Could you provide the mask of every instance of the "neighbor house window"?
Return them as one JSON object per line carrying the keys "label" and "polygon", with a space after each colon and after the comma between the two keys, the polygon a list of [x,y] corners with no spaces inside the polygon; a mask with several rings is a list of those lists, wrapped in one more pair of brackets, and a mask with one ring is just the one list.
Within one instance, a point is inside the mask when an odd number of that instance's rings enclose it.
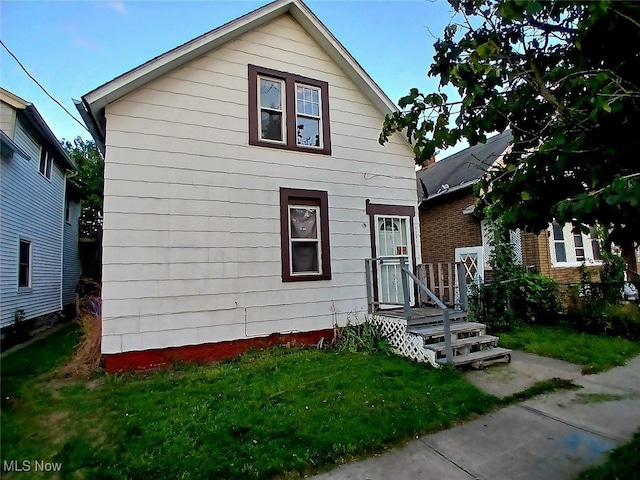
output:
{"label": "neighbor house window", "polygon": [[65,197],[64,214],[64,219],[66,223],[70,223],[71,221],[71,212],[70,205],[68,197]]}
{"label": "neighbor house window", "polygon": [[553,266],[576,266],[583,263],[592,263],[601,261],[601,257],[600,250],[595,228],[591,228],[589,234],[585,234],[580,232],[574,232],[571,224],[566,224],[562,226],[554,222],[550,228],[550,247]]}
{"label": "neighbor house window", "polygon": [[26,240],[19,240],[18,277],[18,287],[27,288],[31,286],[31,242]]}
{"label": "neighbor house window", "polygon": [[52,163],[53,159],[50,153],[44,148],[41,148],[41,152],[39,168],[40,173],[48,179],[50,179],[51,175]]}
{"label": "neighbor house window", "polygon": [[[494,230],[488,220],[481,220],[481,229],[483,252],[484,270],[492,270],[490,261],[494,250]],[[509,242],[512,246],[513,257],[516,264],[522,265],[523,263],[522,240],[520,228],[515,230],[509,230]]]}
{"label": "neighbor house window", "polygon": [[254,145],[325,154],[331,154],[330,139],[328,94],[328,83],[280,71],[249,65],[249,144]]}
{"label": "neighbor house window", "polygon": [[327,192],[321,191],[280,188],[280,195],[282,280],[286,281],[323,280],[331,278],[330,263],[329,239],[328,202]]}

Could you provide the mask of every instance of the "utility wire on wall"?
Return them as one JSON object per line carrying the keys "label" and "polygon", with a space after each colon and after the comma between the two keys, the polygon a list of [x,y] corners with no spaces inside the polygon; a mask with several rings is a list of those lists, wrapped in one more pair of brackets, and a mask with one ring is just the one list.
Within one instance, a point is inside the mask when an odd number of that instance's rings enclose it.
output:
{"label": "utility wire on wall", "polygon": [[65,106],[51,95],[44,87],[25,67],[20,61],[14,53],[8,48],[4,42],[0,38],[0,43],[9,54],[18,64],[31,80],[33,80],[44,93],[52,100],[58,105],[74,120],[80,125],[89,133],[91,133],[82,122],[75,117]]}

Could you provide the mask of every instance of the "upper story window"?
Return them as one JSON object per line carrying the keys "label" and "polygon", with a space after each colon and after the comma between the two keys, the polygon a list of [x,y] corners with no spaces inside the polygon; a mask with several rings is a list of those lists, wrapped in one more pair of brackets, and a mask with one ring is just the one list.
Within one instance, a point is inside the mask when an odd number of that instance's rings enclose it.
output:
{"label": "upper story window", "polygon": [[41,149],[39,170],[42,175],[49,179],[51,178],[51,174],[53,159],[52,155],[43,147]]}
{"label": "upper story window", "polygon": [[552,264],[555,266],[575,266],[585,262],[592,263],[601,261],[601,256],[599,244],[595,227],[591,228],[589,234],[585,234],[580,232],[573,232],[573,228],[571,224],[566,224],[562,226],[554,222],[550,228],[550,248]]}
{"label": "upper story window", "polygon": [[249,144],[254,145],[308,152],[327,154],[331,154],[328,94],[328,83],[284,72],[249,65]]}

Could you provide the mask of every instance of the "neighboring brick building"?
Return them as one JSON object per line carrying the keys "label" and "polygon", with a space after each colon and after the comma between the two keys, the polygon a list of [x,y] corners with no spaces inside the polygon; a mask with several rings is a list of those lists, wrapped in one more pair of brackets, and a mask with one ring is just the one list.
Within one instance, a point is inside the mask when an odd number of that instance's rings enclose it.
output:
{"label": "neighboring brick building", "polygon": [[[471,260],[478,263],[482,278],[490,277],[488,232],[483,222],[473,215],[475,200],[472,190],[473,186],[481,177],[508,150],[511,140],[511,134],[508,130],[489,139],[486,144],[474,146],[458,152],[419,171],[417,184],[419,197],[422,259],[424,264]],[[526,266],[560,283],[575,283],[580,281],[579,267],[585,263],[596,272],[600,263],[600,254],[595,234],[573,234],[570,225],[554,225],[538,235],[520,231],[512,232],[511,237],[517,260]]]}

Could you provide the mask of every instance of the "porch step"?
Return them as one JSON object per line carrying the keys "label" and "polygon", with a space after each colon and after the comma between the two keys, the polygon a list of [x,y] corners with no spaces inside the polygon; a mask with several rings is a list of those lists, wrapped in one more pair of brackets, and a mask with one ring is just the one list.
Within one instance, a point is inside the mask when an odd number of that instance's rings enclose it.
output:
{"label": "porch step", "polygon": [[[486,334],[486,326],[481,323],[461,321],[450,323],[450,329],[452,336],[452,341],[456,341],[459,339],[477,336],[481,336]],[[409,332],[421,336],[425,341],[425,345],[439,343],[441,337],[444,342],[444,325],[433,325],[431,326],[427,326],[411,327],[406,330]]]}
{"label": "porch step", "polygon": [[[500,347],[497,347],[475,352],[465,355],[453,356],[453,366],[471,365],[474,368],[482,368],[493,363],[502,362],[510,363],[511,359],[511,350]],[[437,359],[436,361],[441,364],[446,364],[446,359]]]}
{"label": "porch step", "polygon": [[[459,339],[451,342],[454,357],[462,355],[467,355],[477,351],[493,347],[497,347],[498,337],[489,335],[480,335]],[[445,342],[440,342],[440,343],[425,345],[426,348],[435,352],[437,359],[445,356]]]}

